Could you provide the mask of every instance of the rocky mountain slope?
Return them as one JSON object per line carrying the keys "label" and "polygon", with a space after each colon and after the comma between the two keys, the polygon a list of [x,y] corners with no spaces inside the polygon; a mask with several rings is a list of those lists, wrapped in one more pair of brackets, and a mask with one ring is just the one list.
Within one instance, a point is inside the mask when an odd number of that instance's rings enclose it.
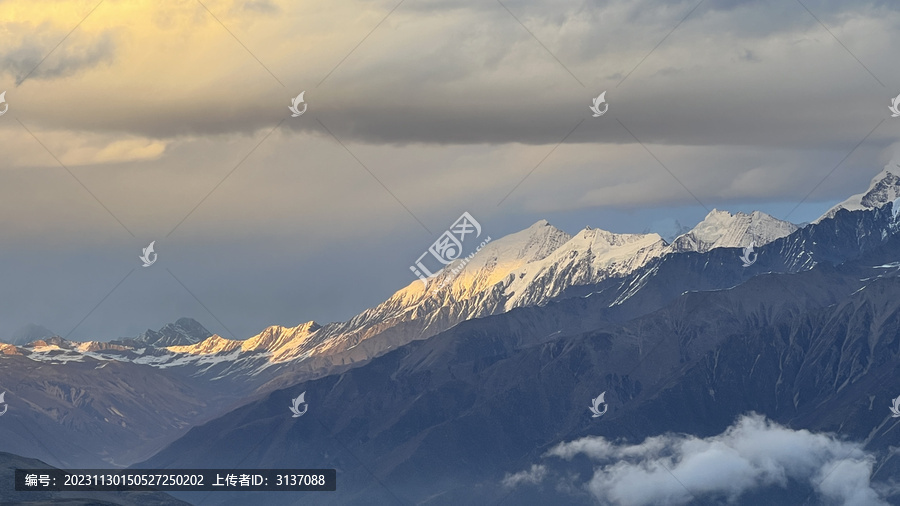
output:
{"label": "rocky mountain slope", "polygon": [[[900,442],[889,408],[892,398],[900,394],[887,379],[900,373],[900,241],[892,237],[838,266],[823,261],[797,274],[760,273],[729,289],[683,293],[651,313],[619,323],[597,317],[595,307],[562,301],[466,322],[427,340],[411,343],[355,369],[279,390],[192,431],[142,465],[169,467],[232,465],[332,467],[339,469],[339,492],[315,497],[318,504],[593,504],[588,483],[593,468],[587,461],[564,462],[565,468],[542,467],[549,476],[514,487],[503,486],[504,478],[547,460],[546,452],[563,442],[595,437],[635,444],[672,430],[703,438],[722,433],[740,416],[754,411],[793,430],[802,429],[857,441],[873,461],[872,479],[880,482],[880,504],[898,503],[889,483],[897,469],[893,450]],[[827,487],[790,481],[761,487],[744,496],[730,498],[734,504],[824,504]],[[703,279],[705,269],[742,271],[739,261],[720,267],[716,251],[698,255],[694,277]],[[290,417],[290,399],[305,390],[309,411],[303,418]],[[716,503],[728,499],[711,490],[693,489],[694,503]],[[604,391],[608,410],[600,419],[590,416],[591,399]],[[216,497],[216,504],[239,504],[247,496]],[[265,497],[272,504],[287,504],[288,498]],[[589,330],[575,322],[596,321]]]}
{"label": "rocky mountain slope", "polygon": [[[4,392],[5,410],[0,422],[0,449],[12,453],[32,456],[61,467],[121,467],[146,457],[181,435],[190,427],[220,413],[242,399],[210,382],[128,360],[103,358],[105,354],[126,353],[138,356],[132,349],[122,344],[90,342],[79,343],[53,337],[35,341],[26,346],[4,345],[0,362],[0,388]],[[144,334],[154,340],[170,338],[198,340],[209,332],[193,320],[183,319],[158,331]],[[176,337],[171,331],[191,329],[197,335]]]}

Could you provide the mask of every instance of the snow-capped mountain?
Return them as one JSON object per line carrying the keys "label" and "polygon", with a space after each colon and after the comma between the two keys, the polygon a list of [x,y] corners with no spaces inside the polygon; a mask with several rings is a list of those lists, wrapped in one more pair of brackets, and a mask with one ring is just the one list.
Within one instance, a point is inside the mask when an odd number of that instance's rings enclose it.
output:
{"label": "snow-capped mountain", "polygon": [[[410,342],[429,338],[467,320],[508,312],[516,308],[543,305],[556,299],[589,294],[592,287],[610,280],[622,279],[669,254],[704,253],[721,248],[742,248],[753,242],[759,248],[797,232],[798,226],[760,212],[734,214],[714,209],[698,224],[669,243],[656,233],[622,234],[588,227],[573,236],[542,220],[521,231],[488,242],[476,255],[465,260],[457,259],[425,284],[416,279],[377,306],[366,310],[347,321],[321,325],[310,321],[294,327],[275,325],[246,340],[234,340],[211,334],[194,320],[182,319],[157,331],[147,331],[139,337],[58,347],[54,345],[27,348],[22,352],[31,358],[52,361],[80,360],[79,353],[100,360],[125,360],[161,368],[175,368],[198,378],[215,379],[253,378],[250,384],[262,384],[286,369],[303,362],[302,370],[320,373],[368,360]],[[842,208],[869,208],[883,205],[900,195],[900,178],[887,169],[875,178],[869,191],[846,200]],[[619,304],[643,285],[636,281],[631,290],[623,290],[614,304]]]}
{"label": "snow-capped mountain", "polygon": [[[71,342],[58,337],[44,338],[22,346],[0,345],[2,383],[12,385],[7,398],[41,395],[43,404],[56,406],[51,414],[17,403],[22,415],[44,421],[46,432],[58,431],[59,441],[75,438],[78,431],[114,424],[122,428],[121,439],[140,437],[155,440],[139,451],[144,452],[201,419],[219,414],[225,405],[244,401],[302,381],[343,373],[414,341],[424,341],[451,329],[481,325],[476,319],[496,321],[494,315],[509,315],[521,331],[511,327],[512,337],[529,335],[531,345],[644,316],[665,306],[684,293],[729,290],[763,274],[804,272],[821,265],[820,273],[881,246],[896,237],[895,216],[886,208],[841,213],[801,229],[761,213],[735,214],[714,210],[698,225],[669,244],[657,234],[618,234],[589,227],[572,236],[542,220],[522,231],[489,242],[466,263],[451,264],[426,285],[415,280],[382,303],[347,321],[320,325],[312,321],[295,327],[273,326],[246,340],[227,339],[211,334],[197,322],[186,318],[136,337],[109,341]],[[108,461],[124,462],[138,454],[121,454],[110,445],[98,445],[96,455],[88,451],[83,462]],[[115,399],[100,401],[107,386],[89,381],[98,375],[127,379]],[[163,427],[145,414],[168,408],[186,415],[171,427]],[[739,261],[740,246],[756,242],[759,261],[745,269]],[[166,395],[157,386],[168,380],[166,388],[185,394],[175,405],[165,407]],[[534,321],[528,316],[545,307],[553,317]],[[133,416],[121,409],[128,399],[134,400]],[[475,354],[484,359],[491,349],[481,349]],[[18,433],[9,433],[8,441],[22,440]],[[142,426],[129,421],[129,416],[142,418]],[[79,423],[66,425],[75,411]]]}
{"label": "snow-capped mountain", "polygon": [[191,319],[182,319],[156,332],[149,330],[137,338],[68,346],[63,350],[45,346],[29,350],[30,358],[56,361],[79,360],[78,353],[90,353],[91,358],[105,360],[128,360],[161,368],[185,369],[192,375],[213,379],[251,377],[262,382],[295,363],[310,360],[309,367],[322,371],[371,359],[404,344],[436,335],[466,320],[507,312],[514,308],[546,304],[574,287],[595,285],[606,280],[620,278],[667,254],[691,251],[704,252],[717,248],[745,246],[753,241],[760,246],[792,233],[798,227],[762,213],[744,214],[713,210],[701,223],[669,244],[657,234],[621,234],[588,227],[573,236],[542,220],[521,231],[490,242],[468,261],[455,260],[426,285],[415,280],[380,304],[346,321],[323,325],[311,321],[295,327],[271,326],[247,340],[234,340],[211,334]]}
{"label": "snow-capped mountain", "polygon": [[746,247],[752,242],[757,246],[766,244],[792,233],[799,228],[790,222],[779,220],[767,214],[755,211],[750,214],[741,213],[731,214],[725,211],[720,211],[713,209],[702,222],[689,232],[678,237],[672,243],[673,251],[694,251],[703,253],[715,248],[730,247]]}
{"label": "snow-capped mountain", "polygon": [[[574,284],[590,283],[626,273],[665,253],[667,244],[657,234],[618,234],[588,228],[572,236],[542,220],[524,230],[489,243],[454,275],[453,271],[461,266],[460,259],[451,264],[425,286],[416,280],[384,302],[345,323],[327,325],[301,349],[279,354],[284,358],[295,358],[306,354],[325,354],[346,351],[359,345],[364,349],[363,356],[371,356],[412,340],[426,338],[465,320],[505,312],[517,307],[545,303]],[[366,342],[377,335],[386,347]],[[402,329],[400,333],[389,331],[390,327]]]}
{"label": "snow-capped mountain", "polygon": [[258,361],[260,351],[266,354],[265,366],[316,357],[344,354],[343,360],[357,361],[366,360],[414,340],[427,338],[466,320],[501,313],[520,307],[545,304],[574,286],[590,285],[625,275],[666,254],[687,251],[705,252],[712,248],[744,246],[754,240],[758,246],[789,234],[797,227],[762,213],[735,214],[714,210],[696,227],[670,245],[657,234],[619,234],[589,227],[572,236],[542,220],[526,229],[491,242],[468,261],[455,260],[426,285],[414,281],[377,306],[365,311],[348,321],[320,326],[313,321],[291,329],[275,325],[247,341],[234,341],[215,336],[193,346],[168,347],[170,352],[210,355],[240,351],[257,353],[251,361]]}
{"label": "snow-capped mountain", "polygon": [[[363,348],[357,359],[370,358],[409,341],[430,337],[462,321],[504,312],[520,307],[545,304],[573,287],[596,284],[608,279],[624,276],[667,254],[688,251],[704,252],[714,248],[746,246],[753,240],[759,246],[795,232],[796,226],[759,212],[750,215],[713,210],[698,226],[669,244],[657,234],[619,234],[588,227],[572,237],[542,219],[527,229],[489,243],[467,263],[458,260],[448,266],[426,286],[416,280],[384,302],[345,323],[325,325],[297,347],[285,347],[272,354],[276,361],[345,352],[359,346]],[[377,335],[377,340],[366,342]]]}
{"label": "snow-capped mountain", "polygon": [[844,209],[851,211],[881,207],[900,198],[900,163],[891,162],[883,170],[872,179],[869,187],[865,192],[854,195],[833,207],[814,222],[817,223],[824,219],[833,217],[839,210]]}

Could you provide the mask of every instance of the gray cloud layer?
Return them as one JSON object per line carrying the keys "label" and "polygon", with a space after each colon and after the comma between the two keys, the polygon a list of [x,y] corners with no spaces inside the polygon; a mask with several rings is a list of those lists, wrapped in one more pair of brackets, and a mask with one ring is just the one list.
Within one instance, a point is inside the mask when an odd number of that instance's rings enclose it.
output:
{"label": "gray cloud layer", "polygon": [[[132,134],[162,138],[253,131],[270,127],[284,117],[288,98],[305,87],[311,114],[335,127],[345,140],[375,143],[504,143],[555,144],[582,119],[589,118],[590,99],[607,89],[611,113],[595,126],[580,129],[566,141],[632,143],[635,139],[614,120],[621,120],[644,143],[697,145],[762,145],[774,147],[852,147],[882,118],[900,76],[889,48],[900,46],[900,9],[887,2],[808,2],[810,8],[853,54],[849,54],[802,6],[793,2],[705,1],[661,45],[653,49],[697,4],[693,1],[674,2],[612,0],[596,2],[570,1],[548,3],[525,1],[505,3],[515,18],[497,2],[428,2],[402,5],[318,87],[319,81],[353,48],[352,44],[319,63],[301,47],[296,54],[279,54],[275,48],[254,48],[291,89],[282,89],[258,66],[252,80],[233,82],[217,91],[184,86],[182,97],[143,96],[136,110],[99,110],[108,97],[86,97],[85,103],[46,118],[58,127],[125,131]],[[112,58],[114,47],[108,34],[78,48],[70,40],[36,70],[34,77],[62,76]],[[3,53],[1,68],[21,79],[60,38],[61,33],[43,33]],[[288,129],[321,131],[317,121],[288,123]],[[278,8],[267,2],[249,2],[240,11]],[[877,132],[870,141],[885,146],[889,141],[886,132]],[[881,86],[855,58],[859,58],[888,88]],[[251,58],[235,45],[234,60]]]}
{"label": "gray cloud layer", "polygon": [[[14,77],[16,86],[21,85],[25,79],[46,80],[68,77],[74,75],[82,70],[93,68],[100,64],[113,62],[115,55],[115,44],[111,32],[105,32],[94,40],[82,41],[75,35],[67,44],[51,54],[50,50],[66,38],[66,33],[59,30],[44,28],[35,33],[30,33],[31,27],[23,25],[13,25],[12,30],[20,30],[24,33],[22,40],[17,46],[0,49],[0,70]],[[12,29],[8,24],[6,30]]]}

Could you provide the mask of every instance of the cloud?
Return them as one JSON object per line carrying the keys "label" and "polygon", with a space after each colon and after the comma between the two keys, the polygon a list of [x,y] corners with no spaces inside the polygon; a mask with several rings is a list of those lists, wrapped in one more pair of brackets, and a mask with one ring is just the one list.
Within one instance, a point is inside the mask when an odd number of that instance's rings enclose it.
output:
{"label": "cloud", "polygon": [[[111,63],[115,55],[115,46],[111,32],[104,32],[89,40],[84,37],[76,37],[66,38],[66,32],[44,24],[39,27],[18,23],[8,23],[3,27],[5,33],[4,40],[8,40],[11,34],[19,33],[18,44],[8,46],[0,51],[0,68],[5,73],[13,76],[18,87],[25,79],[46,80],[72,76],[83,70],[95,67],[103,63]],[[50,55],[51,49],[65,39],[67,43],[60,46]]]}
{"label": "cloud", "polygon": [[166,144],[162,141],[143,139],[125,139],[113,141],[103,146],[78,146],[66,152],[61,159],[66,165],[79,165],[113,163],[118,162],[156,159],[164,152]]}
{"label": "cloud", "polygon": [[[696,2],[681,2],[669,7],[646,1],[633,8],[629,2],[612,1],[589,5],[579,2],[564,2],[543,7],[529,2],[509,2],[509,8],[527,30],[504,10],[467,6],[418,20],[419,28],[410,28],[411,12],[401,9],[388,18],[376,42],[361,47],[332,75],[311,105],[322,118],[339,126],[342,137],[364,142],[461,144],[514,142],[555,145],[584,117],[589,120],[566,139],[566,143],[634,143],[634,138],[614,120],[619,119],[644,143],[698,146],[730,145],[811,147],[838,143],[846,152],[884,117],[884,89],[798,4],[774,7],[758,2],[724,2],[719,9],[701,7],[649,56],[661,36],[675,26]],[[893,66],[888,48],[896,44],[897,11],[873,9],[860,2],[845,9],[843,18],[831,19],[839,8],[818,12],[870,68],[883,75]],[[590,99],[606,89],[611,113],[598,121],[589,117]],[[873,134],[871,142],[885,142],[886,131]],[[881,34],[872,40],[864,33]],[[308,128],[296,122],[290,128]]]}
{"label": "cloud", "polygon": [[[424,182],[419,173],[451,164],[462,148],[477,154],[494,149],[491,158],[522,158],[512,166],[481,165],[479,183],[497,201],[546,155],[546,160],[505,205],[542,213],[580,209],[695,205],[676,178],[711,209],[732,203],[798,201],[815,187],[811,200],[839,200],[850,182],[865,185],[887,160],[886,147],[896,139],[887,121],[845,158],[886,115],[890,96],[799,4],[730,0],[704,2],[651,55],[647,53],[697,4],[693,2],[564,0],[550,5],[527,0],[505,2],[515,18],[498,3],[436,1],[405,3],[385,19],[395,4],[388,1],[307,5],[277,3],[278,16],[266,15],[275,1],[213,2],[208,6],[222,24],[193,2],[175,8],[152,3],[104,4],[38,68],[39,76],[66,75],[66,79],[31,81],[6,98],[18,118],[46,129],[120,134],[142,138],[185,141],[185,151],[201,151],[206,142],[230,143],[235,133],[257,140],[275,127],[298,142],[310,134],[326,147],[335,141],[320,123],[371,166],[379,162],[363,153],[371,145],[411,151],[426,146],[434,154],[426,166],[396,178],[402,182]],[[886,83],[894,66],[886,49],[900,44],[900,13],[887,2],[822,3],[810,7],[860,60]],[[31,25],[18,21],[0,41],[10,54],[27,53],[30,66],[64,36],[47,12],[27,12]],[[310,111],[301,118],[289,118],[289,100],[305,89]],[[590,118],[590,100],[605,89],[611,112],[601,118]],[[75,72],[105,58],[112,63],[87,72]],[[468,174],[460,171],[438,177],[460,181]],[[841,160],[842,164],[821,187],[817,184]],[[553,188],[535,199],[534,188]],[[86,13],[77,10],[67,14],[77,20]],[[31,69],[20,62],[16,76]],[[170,22],[151,22],[171,14]],[[29,29],[43,35],[32,41]],[[304,155],[313,165],[324,163]]]}
{"label": "cloud", "polygon": [[281,12],[280,7],[268,0],[252,0],[243,3],[242,8],[243,10],[259,12],[265,14],[275,14]]}
{"label": "cloud", "polygon": [[67,166],[99,165],[156,160],[163,155],[170,141],[136,137],[85,132],[55,131],[35,131],[34,134],[53,156],[48,154],[27,131],[19,129],[11,131],[8,138],[18,146],[30,145],[33,149],[19,149],[10,151],[8,155],[14,166],[23,167],[56,166],[54,157]]}
{"label": "cloud", "polygon": [[[587,456],[596,465],[592,477],[582,486],[603,504],[646,506],[662,504],[680,505],[704,498],[732,501],[749,492],[772,487],[785,488],[792,484],[811,487],[822,500],[848,506],[867,506],[886,505],[887,487],[870,481],[876,457],[865,451],[862,443],[843,441],[831,434],[790,429],[768,420],[761,414],[744,415],[721,434],[706,438],[669,434],[648,438],[640,444],[615,443],[600,437],[587,437],[557,445],[543,456],[568,461],[579,455]],[[503,482],[509,486],[536,483],[553,475],[550,464],[533,465],[531,470],[509,475]]]}
{"label": "cloud", "polygon": [[523,471],[513,474],[508,474],[502,481],[503,485],[507,487],[515,487],[523,483],[528,483],[535,484],[540,482],[545,478],[547,470],[546,466],[534,464],[529,470]]}
{"label": "cloud", "polygon": [[[210,7],[241,43],[237,43],[204,9],[190,10],[198,19],[161,28],[134,22],[137,18],[156,19],[162,6],[102,8],[37,68],[36,78],[66,75],[116,56],[109,72],[96,72],[70,84],[79,95],[72,114],[45,114],[47,120],[75,129],[119,129],[142,136],[215,135],[268,129],[284,117],[289,98],[306,88],[312,117],[320,118],[347,142],[460,144],[507,143],[554,145],[580,120],[589,117],[590,99],[607,89],[611,113],[571,134],[566,143],[634,143],[633,137],[614,120],[619,118],[644,144],[779,146],[852,148],[885,114],[886,91],[798,4],[727,0],[702,4],[656,50],[650,51],[697,3],[691,0],[673,2],[613,0],[587,3],[579,0],[557,2],[507,1],[512,15],[496,2],[425,2],[403,5],[385,19],[395,3],[386,1],[324,6],[277,5],[265,0]],[[900,13],[889,4],[858,1],[813,6],[817,15],[867,67],[886,82],[894,66],[889,49],[900,44]],[[37,40],[30,35],[33,25],[20,25],[1,41],[9,48],[0,59],[21,79],[66,33],[59,30],[40,30]],[[115,46],[109,32],[90,35],[92,42],[76,43],[83,31],[98,26],[101,18],[105,26],[118,27]],[[288,122],[286,130],[318,130],[317,121]],[[886,133],[878,130],[868,141],[884,144]],[[378,24],[378,28],[354,51],[355,44]],[[281,88],[265,69],[269,69],[288,89]],[[118,84],[114,91],[102,85],[112,79]],[[106,102],[116,106],[95,117]]]}

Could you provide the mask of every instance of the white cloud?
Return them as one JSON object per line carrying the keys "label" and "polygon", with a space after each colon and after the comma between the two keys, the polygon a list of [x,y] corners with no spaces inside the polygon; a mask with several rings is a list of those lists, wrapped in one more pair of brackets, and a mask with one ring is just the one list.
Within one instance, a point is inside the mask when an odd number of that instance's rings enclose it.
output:
{"label": "white cloud", "polygon": [[524,483],[536,484],[542,481],[546,475],[546,466],[542,465],[532,465],[530,469],[525,471],[521,471],[514,474],[508,474],[502,481],[503,485],[507,487],[514,487]]}
{"label": "white cloud", "polygon": [[[767,420],[762,415],[753,414],[742,417],[721,434],[705,438],[669,434],[648,438],[642,443],[633,445],[611,442],[601,437],[587,437],[559,444],[543,456],[569,460],[582,454],[596,463],[593,475],[583,486],[601,503],[619,505],[683,505],[700,497],[733,500],[748,492],[763,488],[782,487],[795,483],[811,487],[820,498],[828,502],[848,506],[866,506],[887,505],[885,494],[888,487],[872,483],[871,479],[875,458],[858,443],[841,440],[833,434],[818,434],[803,430],[794,430]],[[554,474],[548,464],[532,465],[532,470],[507,476],[510,486],[539,482]],[[533,472],[539,466],[540,473]]]}

